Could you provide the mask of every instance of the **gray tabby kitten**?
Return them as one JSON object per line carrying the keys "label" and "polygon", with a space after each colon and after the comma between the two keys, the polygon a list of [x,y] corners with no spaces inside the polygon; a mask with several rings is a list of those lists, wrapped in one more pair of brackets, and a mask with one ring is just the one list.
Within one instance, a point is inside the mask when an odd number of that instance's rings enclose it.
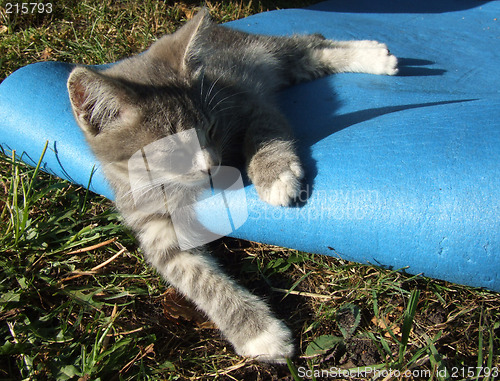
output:
{"label": "gray tabby kitten", "polygon": [[[275,37],[247,34],[216,25],[210,20],[207,10],[202,10],[179,30],[158,40],[144,53],[124,60],[102,71],[77,66],[71,73],[67,85],[74,114],[115,193],[116,204],[126,223],[134,232],[147,259],[166,280],[192,301],[214,322],[240,355],[254,357],[264,361],[282,363],[295,352],[290,330],[275,317],[267,305],[225,275],[203,247],[182,250],[179,243],[180,234],[189,238],[192,219],[181,229],[175,229],[170,213],[179,207],[194,203],[203,186],[205,178],[223,164],[235,165],[238,155],[244,158],[248,175],[262,200],[277,206],[288,206],[299,193],[303,171],[288,123],[275,104],[274,95],[278,89],[299,82],[338,72],[359,72],[393,75],[397,73],[397,60],[384,45],[375,41],[329,41],[318,35]],[[149,147],[147,170],[156,175],[141,185],[134,171],[146,162],[145,147]],[[191,146],[194,138],[187,131],[194,131],[199,149],[179,154],[178,146]],[[187,159],[168,163],[165,157],[178,154]],[[175,135],[175,142],[165,138]]]}

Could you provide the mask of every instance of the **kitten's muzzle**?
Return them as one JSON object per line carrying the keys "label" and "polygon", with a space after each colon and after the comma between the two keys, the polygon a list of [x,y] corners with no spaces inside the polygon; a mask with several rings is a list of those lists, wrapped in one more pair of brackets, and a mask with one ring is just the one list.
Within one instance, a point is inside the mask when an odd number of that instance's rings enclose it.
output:
{"label": "kitten's muzzle", "polygon": [[220,164],[220,160],[213,149],[209,147],[202,147],[200,151],[195,154],[193,162],[193,169],[209,175],[214,174],[217,172]]}

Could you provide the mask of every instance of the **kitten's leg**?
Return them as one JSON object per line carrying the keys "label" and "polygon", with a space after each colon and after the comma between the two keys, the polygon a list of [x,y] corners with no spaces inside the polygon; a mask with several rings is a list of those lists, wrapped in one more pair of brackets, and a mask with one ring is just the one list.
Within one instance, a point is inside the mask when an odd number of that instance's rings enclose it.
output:
{"label": "kitten's leg", "polygon": [[318,35],[311,35],[307,36],[296,36],[288,38],[275,40],[277,56],[282,63],[283,75],[286,79],[287,85],[302,81],[320,77],[329,74],[343,72],[358,72],[376,74],[395,75],[398,71],[396,57],[390,53],[386,45],[375,41],[337,41],[327,40]]}
{"label": "kitten's leg", "polygon": [[231,343],[239,355],[253,357],[261,361],[283,363],[293,355],[293,345],[290,331],[281,321],[274,317],[268,306],[260,299],[238,285],[223,272],[211,257],[201,250],[180,251],[173,246],[172,234],[175,236],[171,221],[167,219],[153,219],[142,224],[138,237],[148,260],[165,278],[172,285],[190,300],[214,322],[223,334]]}
{"label": "kitten's leg", "polygon": [[299,196],[301,185],[301,180],[304,174],[300,160],[296,152],[291,132],[287,121],[275,107],[259,103],[254,109],[253,113],[249,117],[250,123],[245,138],[245,152],[247,160],[247,172],[254,185],[261,199],[272,205],[281,206],[286,206]]}

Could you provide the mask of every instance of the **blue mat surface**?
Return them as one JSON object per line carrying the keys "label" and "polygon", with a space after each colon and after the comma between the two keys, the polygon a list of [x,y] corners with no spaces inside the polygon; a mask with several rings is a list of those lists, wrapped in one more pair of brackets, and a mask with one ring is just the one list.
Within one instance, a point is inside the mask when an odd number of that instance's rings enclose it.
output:
{"label": "blue mat surface", "polygon": [[[398,269],[407,268],[407,272],[500,291],[500,20],[500,2],[458,1],[326,1],[306,9],[267,12],[226,25],[249,32],[279,35],[319,32],[332,39],[374,39],[387,43],[400,62],[400,74],[395,77],[354,74],[341,74],[296,86],[281,93],[280,102],[296,132],[306,172],[304,198],[300,206],[289,208],[272,207],[259,200],[252,184],[246,187],[246,204],[231,204],[231,213],[242,214],[237,208],[245,208],[249,218],[231,236]],[[47,62],[30,65],[15,72],[0,85],[0,143],[5,150],[15,150],[27,163],[36,164],[47,139],[50,145],[42,166],[46,171],[86,186],[95,164],[97,169],[90,190],[113,197],[73,118],[65,84],[72,65]],[[199,211],[201,218],[215,231],[220,222],[212,221],[209,207]]]}

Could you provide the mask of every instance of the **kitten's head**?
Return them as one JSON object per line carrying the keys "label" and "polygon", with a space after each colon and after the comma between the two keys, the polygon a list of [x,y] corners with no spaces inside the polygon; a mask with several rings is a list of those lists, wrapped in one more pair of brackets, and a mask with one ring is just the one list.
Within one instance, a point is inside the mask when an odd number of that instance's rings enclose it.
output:
{"label": "kitten's head", "polygon": [[164,37],[156,42],[144,53],[116,64],[105,70],[99,71],[84,67],[77,67],[71,73],[68,80],[68,91],[75,118],[93,151],[101,162],[129,172],[129,177],[133,177],[132,171],[146,169],[150,178],[157,182],[171,181],[187,186],[197,186],[206,179],[209,171],[220,164],[221,154],[217,136],[217,121],[205,112],[201,104],[200,87],[193,84],[199,80],[199,74],[190,63],[193,59],[191,51],[197,36],[210,22],[206,11],[201,11],[189,22],[175,33]]}

